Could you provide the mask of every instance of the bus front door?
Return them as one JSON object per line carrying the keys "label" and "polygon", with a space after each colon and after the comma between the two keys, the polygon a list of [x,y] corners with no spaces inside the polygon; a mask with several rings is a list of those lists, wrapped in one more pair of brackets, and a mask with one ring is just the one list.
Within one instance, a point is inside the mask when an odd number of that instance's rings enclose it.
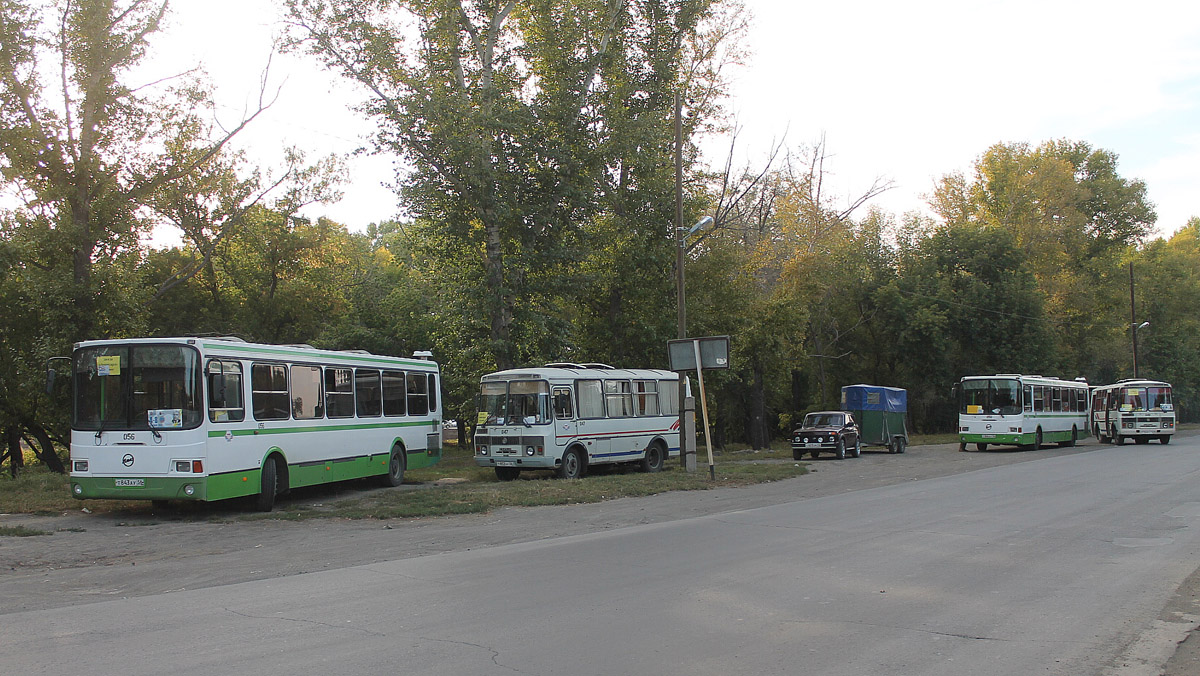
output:
{"label": "bus front door", "polygon": [[555,444],[563,447],[578,435],[578,424],[575,416],[572,395],[572,388],[564,386],[565,387],[555,387],[553,391],[553,397],[555,420]]}

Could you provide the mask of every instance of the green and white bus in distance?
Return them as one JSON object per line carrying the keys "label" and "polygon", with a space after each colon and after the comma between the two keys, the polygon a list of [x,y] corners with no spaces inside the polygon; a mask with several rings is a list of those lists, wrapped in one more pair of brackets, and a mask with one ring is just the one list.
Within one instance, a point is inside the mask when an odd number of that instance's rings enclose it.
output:
{"label": "green and white bus in distance", "polygon": [[1168,444],[1175,431],[1175,418],[1171,384],[1162,381],[1126,379],[1113,384],[1094,388],[1092,395],[1093,432],[1101,442],[1108,442],[1123,445],[1128,438],[1140,444],[1148,443],[1152,439],[1156,439],[1162,444]]}
{"label": "green and white bus in distance", "polygon": [[391,487],[401,485],[405,470],[433,465],[441,458],[440,372],[425,352],[408,359],[351,351],[318,350],[306,345],[252,344],[236,338],[175,338],[85,341],[75,345],[72,358],[72,412],[70,491],[77,498],[210,501],[253,496],[257,509],[270,511],[277,496],[292,488],[374,476]]}
{"label": "green and white bus in distance", "polygon": [[977,450],[985,450],[988,445],[1015,445],[1024,449],[1040,449],[1044,443],[1056,442],[1061,446],[1074,446],[1078,440],[1087,436],[1089,429],[1089,387],[1084,379],[1072,381],[1034,375],[999,374],[991,376],[965,376],[956,387],[959,404],[959,418],[958,431],[961,451],[966,451],[968,444],[974,443]]}

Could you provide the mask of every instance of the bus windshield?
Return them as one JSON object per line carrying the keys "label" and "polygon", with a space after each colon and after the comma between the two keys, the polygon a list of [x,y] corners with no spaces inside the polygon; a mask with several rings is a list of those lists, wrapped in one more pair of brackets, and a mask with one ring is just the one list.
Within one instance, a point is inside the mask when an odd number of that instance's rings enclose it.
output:
{"label": "bus windshield", "polygon": [[79,430],[110,430],[184,429],[197,427],[202,420],[199,359],[197,351],[184,345],[112,345],[80,348],[74,355],[74,395],[73,428]]}
{"label": "bus windshield", "polygon": [[1151,386],[1149,387],[1121,387],[1118,399],[1118,407],[1123,411],[1172,411],[1171,387]]}
{"label": "bus windshield", "polygon": [[482,383],[480,401],[481,425],[523,425],[545,424],[551,421],[549,384],[544,381],[491,381]]}
{"label": "bus windshield", "polygon": [[1022,411],[1019,381],[1011,379],[975,379],[963,381],[960,398],[960,413],[976,415],[988,414],[997,415],[1019,415]]}

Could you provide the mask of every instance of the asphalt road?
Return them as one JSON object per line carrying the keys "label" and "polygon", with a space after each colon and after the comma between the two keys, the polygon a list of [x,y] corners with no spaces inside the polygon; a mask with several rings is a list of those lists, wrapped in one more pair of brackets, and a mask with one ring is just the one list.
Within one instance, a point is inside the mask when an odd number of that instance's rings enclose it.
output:
{"label": "asphalt road", "polygon": [[[175,674],[245,673],[594,674],[1004,674],[1155,674],[1199,618],[1195,600],[1175,596],[1200,563],[1200,437],[1185,437],[1168,446],[1085,447],[1029,453],[973,453],[918,448],[903,456],[868,454],[858,460],[817,461],[815,474],[761,488],[664,496],[581,507],[513,510],[481,517],[334,528],[299,524],[99,524],[42,545],[24,542],[0,548],[0,616],[9,630],[0,635],[0,673]],[[105,557],[92,562],[68,554],[91,548]],[[45,547],[33,564],[30,547]]]}

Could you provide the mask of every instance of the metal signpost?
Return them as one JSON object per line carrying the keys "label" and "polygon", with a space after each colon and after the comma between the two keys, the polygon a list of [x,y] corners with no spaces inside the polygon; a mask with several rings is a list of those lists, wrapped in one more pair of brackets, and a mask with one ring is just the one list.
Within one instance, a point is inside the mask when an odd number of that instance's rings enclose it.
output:
{"label": "metal signpost", "polygon": [[709,466],[710,480],[715,480],[715,468],[709,430],[710,429],[703,375],[703,369],[726,369],[729,365],[729,336],[714,336],[708,337],[674,340],[668,341],[668,350],[671,369],[678,372],[696,370],[700,392],[700,397]]}

